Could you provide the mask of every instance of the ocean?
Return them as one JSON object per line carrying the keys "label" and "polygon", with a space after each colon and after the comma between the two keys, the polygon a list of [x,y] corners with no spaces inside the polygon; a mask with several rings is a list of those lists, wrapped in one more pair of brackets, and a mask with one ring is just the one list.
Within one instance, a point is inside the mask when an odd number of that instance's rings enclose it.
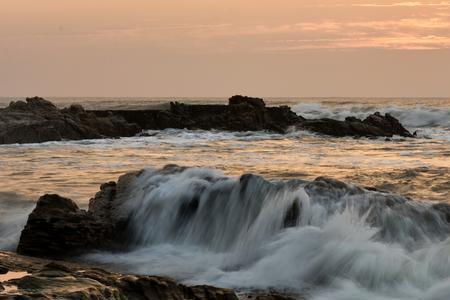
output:
{"label": "ocean", "polygon": [[[161,182],[159,194],[135,207],[136,212],[144,208],[150,211],[154,201],[164,199],[166,204],[160,204],[162,213],[170,216],[172,206],[205,176],[225,178],[229,185],[235,184],[240,175],[248,173],[258,175],[271,182],[280,184],[295,179],[311,181],[320,176],[331,177],[357,186],[376,188],[411,200],[411,211],[393,213],[388,207],[379,213],[386,223],[377,227],[367,223],[358,203],[363,201],[339,196],[339,209],[312,205],[307,214],[311,221],[284,230],[275,228],[278,208],[282,210],[289,196],[282,193],[270,193],[251,201],[262,201],[252,224],[236,222],[246,230],[239,232],[239,241],[227,227],[223,215],[246,215],[235,202],[240,200],[231,194],[219,200],[231,203],[224,211],[213,211],[209,217],[222,220],[224,225],[210,240],[199,242],[202,222],[198,221],[174,238],[156,237],[148,232],[158,231],[163,234],[173,227],[169,220],[151,215],[160,222],[148,222],[149,214],[135,219],[146,240],[128,253],[93,253],[82,259],[114,266],[123,271],[157,275],[168,275],[189,283],[206,283],[243,290],[256,289],[280,289],[307,295],[311,299],[450,299],[450,228],[448,224],[435,224],[436,236],[428,228],[427,219],[416,216],[433,203],[450,201],[450,98],[266,98],[267,105],[288,105],[297,113],[307,118],[333,118],[342,120],[349,116],[363,118],[376,111],[392,113],[409,131],[417,133],[417,138],[336,138],[293,130],[284,135],[265,132],[232,132],[170,129],[150,132],[145,136],[116,139],[50,142],[40,144],[0,145],[0,250],[14,250],[21,230],[38,197],[46,193],[56,193],[72,199],[85,208],[102,183],[117,180],[118,176],[132,170],[146,169],[149,173],[168,164],[190,167],[186,173]],[[139,109],[165,106],[168,101],[191,103],[227,103],[227,98],[49,98],[60,107],[79,102],[88,109]],[[396,239],[380,237],[379,233],[385,226],[396,229]],[[308,197],[300,187],[295,193],[303,205],[309,203]],[[314,274],[325,274],[325,279],[319,283],[311,280]],[[0,98],[0,108],[9,104],[15,98]],[[260,192],[259,187],[253,186],[255,196]]]}

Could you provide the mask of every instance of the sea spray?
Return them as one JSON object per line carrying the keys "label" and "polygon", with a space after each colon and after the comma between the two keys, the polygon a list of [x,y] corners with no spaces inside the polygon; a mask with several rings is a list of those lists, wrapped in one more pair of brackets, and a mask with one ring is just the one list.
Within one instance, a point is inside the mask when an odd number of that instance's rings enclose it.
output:
{"label": "sea spray", "polygon": [[293,180],[285,182],[269,182],[258,176],[244,175],[238,179],[228,178],[212,170],[192,168],[181,168],[173,166],[159,171],[147,170],[129,188],[123,211],[130,215],[130,244],[132,250],[126,253],[97,253],[88,255],[87,259],[102,263],[113,263],[123,271],[151,274],[169,275],[190,283],[207,283],[240,289],[274,289],[297,293],[308,293],[312,299],[447,299],[439,296],[450,294],[450,286],[446,285],[450,277],[450,228],[443,214],[432,208],[430,203],[416,202],[395,195],[367,190],[326,178],[319,178],[312,182]]}
{"label": "sea spray", "polygon": [[34,202],[26,199],[15,193],[0,192],[0,250],[16,251],[15,250],[19,239],[20,233],[26,223],[28,215],[32,210],[34,206]]}
{"label": "sea spray", "polygon": [[332,118],[334,119],[343,120],[347,117],[352,116],[363,119],[377,111],[383,113],[389,113],[398,119],[404,125],[410,128],[437,127],[450,128],[450,108],[446,107],[405,106],[387,106],[383,107],[368,105],[323,105],[319,103],[301,103],[293,106],[293,111],[302,116],[309,119],[324,118]]}

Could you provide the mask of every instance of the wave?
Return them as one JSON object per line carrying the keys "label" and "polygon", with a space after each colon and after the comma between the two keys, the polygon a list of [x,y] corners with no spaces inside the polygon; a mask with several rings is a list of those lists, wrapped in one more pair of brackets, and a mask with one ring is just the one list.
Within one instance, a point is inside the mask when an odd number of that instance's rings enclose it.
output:
{"label": "wave", "polygon": [[349,116],[354,116],[358,118],[363,119],[369,115],[377,111],[383,113],[389,113],[400,120],[401,123],[410,128],[439,127],[450,129],[450,108],[443,108],[416,106],[412,107],[391,106],[387,107],[355,105],[352,106],[348,105],[330,106],[317,103],[301,103],[293,106],[292,110],[306,118],[332,118],[342,120]]}
{"label": "wave", "polygon": [[247,174],[237,179],[225,177],[213,170],[206,169],[170,167],[160,171],[146,170],[128,189],[123,211],[130,215],[129,253],[93,253],[84,258],[98,263],[113,264],[126,271],[147,274],[167,275],[191,283],[206,283],[239,289],[274,289],[308,295],[312,299],[448,299],[450,295],[450,227],[444,215],[425,202],[415,202],[399,196],[364,189],[326,178],[319,178],[314,181],[293,180],[284,182],[269,182],[258,176]]}
{"label": "wave", "polygon": [[35,202],[26,199],[15,193],[4,192],[0,192],[0,250],[15,251],[18,243],[21,232],[26,223],[29,214],[35,206]]}

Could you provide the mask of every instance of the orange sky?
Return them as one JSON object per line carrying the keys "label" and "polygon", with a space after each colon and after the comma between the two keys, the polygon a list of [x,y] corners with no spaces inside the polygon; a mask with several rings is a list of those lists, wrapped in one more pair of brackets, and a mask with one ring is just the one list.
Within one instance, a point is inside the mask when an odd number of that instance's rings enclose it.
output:
{"label": "orange sky", "polygon": [[7,96],[41,95],[46,96],[225,96],[238,93],[266,96],[450,96],[450,1],[325,0],[61,0],[0,0],[0,95]]}

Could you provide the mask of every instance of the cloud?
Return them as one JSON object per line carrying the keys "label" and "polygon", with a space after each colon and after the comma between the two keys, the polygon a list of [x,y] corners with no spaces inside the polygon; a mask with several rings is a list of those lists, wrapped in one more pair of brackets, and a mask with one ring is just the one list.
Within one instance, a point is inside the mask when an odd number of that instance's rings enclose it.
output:
{"label": "cloud", "polygon": [[378,3],[367,3],[355,4],[351,4],[351,6],[364,7],[426,7],[424,6],[431,7],[450,7],[450,1],[444,1],[440,2],[433,3],[417,2],[406,2],[386,3],[382,3],[384,4]]}
{"label": "cloud", "polygon": [[[5,44],[16,44],[24,40],[41,43],[43,39],[51,40],[49,44],[74,46],[93,45],[134,48],[156,48],[165,51],[177,51],[186,53],[239,52],[252,52],[307,49],[363,49],[372,48],[395,49],[450,49],[450,12],[439,8],[450,7],[450,1],[431,2],[419,1],[400,1],[388,3],[384,1],[371,0],[366,4],[348,0],[345,4],[322,2],[322,6],[347,6],[343,9],[330,8],[319,14],[316,7],[311,11],[317,13],[313,16],[305,13],[309,5],[302,6],[305,10],[304,14],[290,16],[281,22],[279,18],[267,19],[254,14],[252,18],[238,18],[227,15],[218,19],[191,17],[179,18],[180,22],[174,22],[175,18],[149,18],[137,19],[132,23],[102,23],[102,25],[81,27],[77,24],[64,26],[63,30],[56,26],[41,27],[45,29],[27,31],[24,35],[15,33],[5,27],[2,40],[14,35],[14,39]],[[387,7],[389,13],[383,10],[367,11],[363,9],[364,13],[358,14],[359,8],[350,7]],[[429,8],[411,10],[406,7],[427,7]],[[401,7],[393,10],[392,7]]]}

